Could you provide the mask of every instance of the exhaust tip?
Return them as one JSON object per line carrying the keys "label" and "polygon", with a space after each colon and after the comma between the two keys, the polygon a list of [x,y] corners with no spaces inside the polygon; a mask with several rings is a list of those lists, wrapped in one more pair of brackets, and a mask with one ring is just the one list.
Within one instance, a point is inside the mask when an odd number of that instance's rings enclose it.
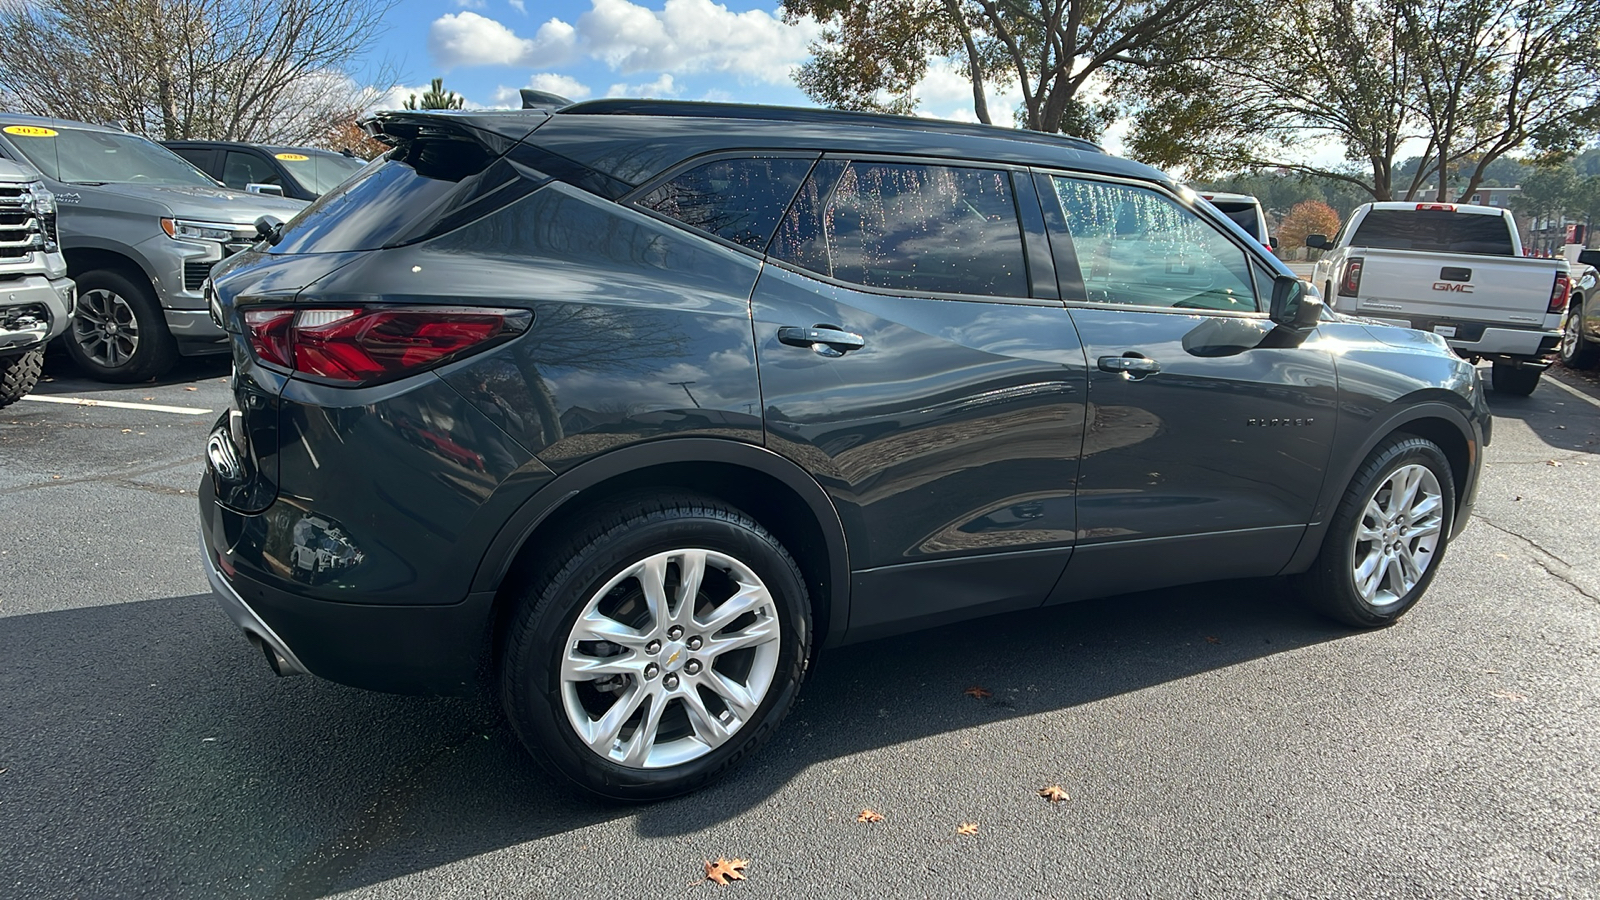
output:
{"label": "exhaust tip", "polygon": [[250,641],[261,649],[272,671],[279,677],[289,677],[301,674],[301,670],[293,664],[281,653],[274,648],[271,643],[254,632],[246,631],[246,635]]}

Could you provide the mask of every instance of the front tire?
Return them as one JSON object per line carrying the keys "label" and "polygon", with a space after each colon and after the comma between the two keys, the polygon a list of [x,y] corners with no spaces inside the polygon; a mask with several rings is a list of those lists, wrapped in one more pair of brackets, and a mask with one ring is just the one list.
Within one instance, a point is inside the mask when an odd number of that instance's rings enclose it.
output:
{"label": "front tire", "polygon": [[650,801],[688,793],[716,779],[768,739],[793,703],[806,670],[811,638],[810,605],[803,578],[791,556],[772,535],[738,509],[694,494],[626,499],[594,514],[552,555],[544,573],[534,578],[506,630],[500,669],[501,701],[514,730],[538,759],[582,789],[615,800]]}
{"label": "front tire", "polygon": [[5,408],[30,393],[37,383],[42,371],[44,356],[44,347],[38,347],[23,353],[0,357],[0,408]]}
{"label": "front tire", "polygon": [[1436,444],[1423,438],[1400,435],[1378,445],[1357,471],[1334,514],[1318,558],[1310,570],[1298,578],[1303,597],[1318,610],[1346,624],[1368,629],[1392,624],[1416,603],[1430,584],[1446,551],[1456,509],[1455,489],[1448,460]]}
{"label": "front tire", "polygon": [[1528,366],[1518,366],[1508,363],[1497,362],[1492,364],[1491,384],[1496,392],[1514,396],[1529,396],[1535,391],[1544,369]]}
{"label": "front tire", "polygon": [[1566,367],[1576,369],[1592,369],[1600,359],[1600,349],[1583,334],[1583,298],[1575,295],[1570,304],[1565,320],[1560,347],[1560,358]]}
{"label": "front tire", "polygon": [[171,369],[178,357],[176,341],[168,329],[163,313],[150,287],[117,271],[101,269],[76,276],[78,299],[65,341],[69,354],[84,373],[97,380],[116,383],[140,382],[161,376]]}

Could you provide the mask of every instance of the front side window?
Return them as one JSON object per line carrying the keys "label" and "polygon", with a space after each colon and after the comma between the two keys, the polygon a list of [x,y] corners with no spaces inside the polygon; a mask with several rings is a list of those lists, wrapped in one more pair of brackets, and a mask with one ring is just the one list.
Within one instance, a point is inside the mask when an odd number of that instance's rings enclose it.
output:
{"label": "front side window", "polygon": [[813,159],[791,158],[744,158],[713,161],[683,172],[640,198],[638,204],[698,230],[712,234],[758,252],[764,252],[780,219],[812,166]]}
{"label": "front side window", "polygon": [[281,180],[277,172],[269,163],[252,153],[233,151],[227,151],[222,180],[227,187],[242,190],[252,183],[280,185]]}
{"label": "front side window", "polygon": [[1051,179],[1077,257],[1089,301],[1152,307],[1259,312],[1246,252],[1196,214],[1156,190],[1056,176]]}
{"label": "front side window", "polygon": [[834,278],[871,287],[899,291],[1024,298],[1029,294],[1021,231],[1008,171],[951,166],[854,161],[839,173],[829,201],[812,223],[802,202],[785,222],[774,244],[774,256]]}
{"label": "front side window", "polygon": [[331,190],[364,168],[367,163],[357,158],[327,151],[299,148],[281,148],[269,150],[294,180],[309,193],[319,196]]}

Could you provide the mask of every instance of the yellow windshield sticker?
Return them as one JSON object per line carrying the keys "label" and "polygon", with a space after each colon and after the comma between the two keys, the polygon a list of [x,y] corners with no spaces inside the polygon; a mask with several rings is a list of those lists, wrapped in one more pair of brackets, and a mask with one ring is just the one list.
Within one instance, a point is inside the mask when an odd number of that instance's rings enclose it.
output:
{"label": "yellow windshield sticker", "polygon": [[8,134],[33,137],[53,137],[58,136],[58,132],[50,128],[37,126],[14,125],[5,127],[3,131]]}
{"label": "yellow windshield sticker", "polygon": [[280,153],[275,155],[275,158],[284,161],[305,161],[310,158],[306,155],[294,153]]}

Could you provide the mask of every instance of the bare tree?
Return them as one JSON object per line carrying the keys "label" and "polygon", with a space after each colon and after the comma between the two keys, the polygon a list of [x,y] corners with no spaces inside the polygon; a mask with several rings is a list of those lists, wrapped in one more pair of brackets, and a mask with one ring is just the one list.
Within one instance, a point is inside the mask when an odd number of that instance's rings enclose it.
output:
{"label": "bare tree", "polygon": [[359,84],[353,70],[382,33],[381,19],[397,0],[0,0],[0,98],[9,107],[32,113],[100,123],[112,123],[157,139],[199,138],[299,144],[327,131],[329,123],[363,111],[393,84],[385,72],[380,84]]}

